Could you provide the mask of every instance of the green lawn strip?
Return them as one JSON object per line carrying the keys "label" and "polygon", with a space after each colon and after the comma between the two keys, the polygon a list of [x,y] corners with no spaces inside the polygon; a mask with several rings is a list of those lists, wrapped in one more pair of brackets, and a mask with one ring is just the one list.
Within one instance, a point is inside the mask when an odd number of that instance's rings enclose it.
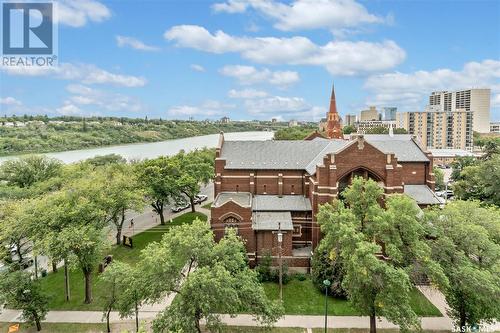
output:
{"label": "green lawn strip", "polygon": [[[42,323],[42,328],[41,333],[94,333],[106,332],[106,326],[104,323],[98,324],[76,323]],[[24,323],[21,323],[19,333],[33,333],[37,332],[36,327],[30,326]],[[0,322],[0,332],[8,332],[8,327],[12,324],[8,323]]]}
{"label": "green lawn strip", "polygon": [[211,208],[212,202],[210,202],[202,206],[202,208],[209,209]]}
{"label": "green lawn strip", "polygon": [[[42,278],[42,287],[49,296],[49,308],[53,310],[101,310],[103,302],[102,283],[97,272],[93,275],[92,287],[94,301],[90,304],[84,304],[84,280],[83,275],[79,269],[75,267],[70,272],[70,282],[71,300],[66,303],[64,292],[64,276],[63,269],[59,269],[57,273],[49,273],[46,277]],[[168,222],[164,226],[159,225],[133,236],[133,248],[121,246],[114,246],[105,254],[111,254],[115,260],[129,263],[133,265],[138,262],[140,251],[146,247],[149,243],[161,240],[162,235],[172,226],[179,225],[192,222],[197,217],[206,221],[207,217],[203,214],[198,212],[195,213],[189,212],[173,219],[172,223]]]}
{"label": "green lawn strip", "polygon": [[[364,329],[360,328],[330,328],[326,331],[329,333],[369,333],[369,328]],[[377,332],[380,333],[396,333],[401,332],[397,329],[381,329],[377,328]],[[448,333],[452,331],[440,330],[424,330],[417,332],[420,333]],[[324,328],[313,328],[312,331],[314,333],[322,333],[324,332]],[[412,332],[414,331],[409,331]]]}
{"label": "green lawn strip", "polygon": [[[310,279],[300,281],[296,279],[292,279],[288,284],[284,285],[283,292],[284,305],[286,314],[305,315],[324,315],[325,303],[324,294],[314,287]],[[410,301],[413,308],[418,315],[423,316],[442,316],[438,310],[416,289],[413,290]],[[328,297],[328,315],[346,316],[350,315],[357,316],[361,314],[350,305],[348,301],[336,298]],[[267,295],[272,299],[278,299],[279,295],[279,285],[276,283],[264,283],[264,287]]]}
{"label": "green lawn strip", "polygon": [[227,333],[304,333],[306,329],[302,328],[270,328],[272,329],[261,327],[236,326],[227,326],[222,329],[222,332]]}

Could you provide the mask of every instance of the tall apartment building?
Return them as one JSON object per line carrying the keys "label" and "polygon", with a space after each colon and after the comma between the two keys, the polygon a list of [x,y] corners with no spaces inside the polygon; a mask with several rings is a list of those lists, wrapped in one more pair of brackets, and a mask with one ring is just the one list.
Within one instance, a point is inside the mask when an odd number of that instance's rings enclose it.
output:
{"label": "tall apartment building", "polygon": [[346,115],[345,116],[345,120],[343,125],[346,126],[354,126],[355,122],[356,124],[357,117],[356,115],[348,114]]}
{"label": "tall apartment building", "polygon": [[421,112],[408,112],[398,113],[396,119],[396,126],[404,128],[411,134],[416,135],[422,145],[430,149],[457,149],[472,150],[473,146],[473,112],[462,109],[458,109],[452,112],[450,111],[443,112],[435,110],[432,106],[431,109]]}
{"label": "tall apartment building", "polygon": [[368,110],[365,110],[361,111],[360,120],[361,121],[368,121],[379,120],[379,116],[377,110],[375,106],[370,106]]}
{"label": "tall apartment building", "polygon": [[355,123],[354,125],[356,129],[357,133],[364,134],[368,132],[372,129],[378,127],[383,127],[389,129],[392,127],[394,130],[396,123],[396,121],[388,120],[373,120],[371,121],[360,121]]}
{"label": "tall apartment building", "polygon": [[382,120],[388,121],[392,121],[396,120],[397,107],[383,107],[382,110]]}
{"label": "tall apartment building", "polygon": [[436,107],[441,111],[446,112],[455,112],[459,110],[472,111],[473,113],[473,130],[482,133],[488,133],[490,129],[489,127],[490,117],[490,99],[491,89],[468,89],[466,90],[460,90],[451,92],[443,91],[432,92],[429,98],[429,105]]}
{"label": "tall apartment building", "polygon": [[500,133],[500,121],[496,121],[498,122],[490,122],[490,133]]}

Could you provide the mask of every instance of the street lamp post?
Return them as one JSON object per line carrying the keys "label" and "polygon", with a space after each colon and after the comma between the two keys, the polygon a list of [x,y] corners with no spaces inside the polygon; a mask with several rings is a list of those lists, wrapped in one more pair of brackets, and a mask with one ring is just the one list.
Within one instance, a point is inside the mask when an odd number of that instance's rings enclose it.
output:
{"label": "street lamp post", "polygon": [[278,232],[277,234],[279,246],[279,277],[280,295],[280,299],[282,302],[283,298],[283,294],[282,277],[282,248],[283,234],[281,231],[281,223],[278,223]]}
{"label": "street lamp post", "polygon": [[324,332],[327,333],[327,325],[328,307],[328,290],[331,284],[332,283],[328,280],[326,278],[323,282],[323,284],[325,287],[325,323]]}

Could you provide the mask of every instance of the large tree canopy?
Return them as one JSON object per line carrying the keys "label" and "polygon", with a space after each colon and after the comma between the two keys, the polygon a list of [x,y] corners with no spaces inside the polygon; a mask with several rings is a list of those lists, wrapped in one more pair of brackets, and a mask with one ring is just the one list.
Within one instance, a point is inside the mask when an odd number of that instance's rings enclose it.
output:
{"label": "large tree canopy", "polygon": [[5,180],[10,185],[14,185],[23,188],[32,186],[35,182],[43,181],[56,176],[60,174],[62,168],[62,164],[59,160],[39,155],[30,155],[30,156],[9,160],[1,164],[0,169],[0,180]]}
{"label": "large tree canopy", "polygon": [[496,208],[481,207],[480,203],[476,201],[456,201],[448,203],[442,210],[430,210],[426,212],[426,218],[432,227],[434,236],[431,241],[432,251],[432,256],[442,267],[449,280],[449,287],[443,289],[447,302],[451,309],[450,315],[454,318],[459,327],[471,326],[478,323],[482,320],[498,320],[500,316],[500,256],[500,211]]}
{"label": "large tree canopy", "polygon": [[247,263],[244,244],[234,231],[229,232],[219,243],[214,243],[214,236],[207,223],[196,219],[192,224],[175,227],[165,234],[160,243],[152,243],[142,252],[138,270],[142,271],[138,278],[141,285],[146,286],[142,298],[148,302],[160,301],[167,295],[174,293],[176,297],[172,304],[158,315],[153,324],[154,332],[170,331],[181,332],[201,332],[200,323],[203,319],[209,332],[217,332],[221,325],[219,313],[235,315],[244,311],[253,314],[262,324],[271,324],[281,316],[281,306],[269,300],[257,278],[257,273],[249,268]]}
{"label": "large tree canopy", "polygon": [[402,329],[419,328],[418,316],[411,308],[409,301],[414,282],[421,274],[425,274],[437,285],[447,285],[447,280],[439,266],[431,258],[430,248],[425,242],[426,231],[422,221],[419,217],[419,209],[411,199],[403,195],[394,195],[386,199],[385,211],[380,205],[382,190],[375,181],[356,177],[344,193],[345,202],[336,201],[332,204],[326,204],[320,207],[318,218],[324,237],[320,243],[319,250],[329,253],[333,261],[339,256],[344,269],[342,287],[347,292],[348,298],[361,313],[370,317],[371,333],[376,331],[376,316],[384,316],[389,320],[399,325]]}

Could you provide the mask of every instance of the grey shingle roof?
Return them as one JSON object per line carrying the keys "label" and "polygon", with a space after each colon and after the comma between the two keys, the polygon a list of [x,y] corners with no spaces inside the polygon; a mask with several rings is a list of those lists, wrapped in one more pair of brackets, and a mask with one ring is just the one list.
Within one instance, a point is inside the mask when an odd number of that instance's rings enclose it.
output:
{"label": "grey shingle roof", "polygon": [[213,206],[215,207],[219,207],[224,204],[230,201],[233,201],[239,205],[245,207],[251,207],[252,205],[252,197],[251,193],[245,192],[223,192],[219,193],[214,201]]}
{"label": "grey shingle roof", "polygon": [[429,187],[425,185],[404,185],[404,193],[415,200],[419,204],[429,205],[432,204],[439,204],[441,203],[439,199]]}
{"label": "grey shingle roof", "polygon": [[281,226],[281,230],[288,231],[293,230],[293,226],[290,212],[254,212],[252,215],[252,228],[255,230],[278,230]]}
{"label": "grey shingle roof", "polygon": [[[260,170],[264,169],[275,170],[305,170],[310,174],[316,173],[316,165],[322,163],[322,160],[327,154],[336,152],[340,150],[352,141],[341,140],[316,139],[308,141],[225,141],[222,148],[220,158],[226,160],[225,169],[247,169]],[[425,162],[429,160],[416,143],[411,140],[411,136],[406,135],[390,137],[389,135],[366,135],[366,141],[385,153],[394,153],[400,162]]]}
{"label": "grey shingle roof", "polygon": [[312,211],[310,200],[301,195],[284,195],[280,197],[276,195],[254,195],[252,207],[253,211]]}
{"label": "grey shingle roof", "polygon": [[396,135],[392,136],[388,135],[364,135],[366,141],[385,153],[394,153],[396,156],[399,162],[426,162],[430,160],[427,157],[416,143],[412,140],[412,136],[403,134],[401,135]]}

